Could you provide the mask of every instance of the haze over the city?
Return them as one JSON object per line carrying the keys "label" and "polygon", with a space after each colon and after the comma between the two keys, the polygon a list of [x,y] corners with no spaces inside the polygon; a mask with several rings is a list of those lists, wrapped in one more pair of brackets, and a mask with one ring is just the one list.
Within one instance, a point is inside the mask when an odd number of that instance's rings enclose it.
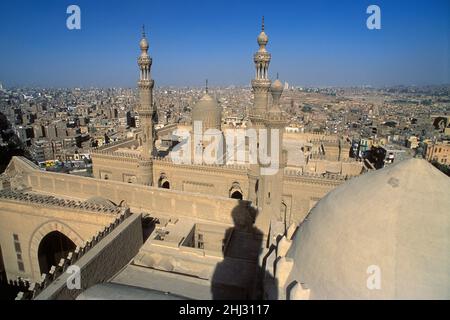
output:
{"label": "haze over the city", "polygon": [[[0,81],[5,86],[76,87],[134,87],[136,80],[136,44],[141,35],[141,25],[145,23],[150,45],[149,51],[154,60],[153,76],[157,86],[201,86],[208,77],[212,86],[231,85],[248,85],[253,71],[252,57],[263,14],[271,53],[279,58],[271,63],[271,79],[279,72],[281,78],[291,84],[304,86],[401,85],[449,84],[449,22],[450,2],[446,1],[322,1],[181,1],[66,1],[59,1],[5,1],[0,4],[0,18],[3,26],[0,31]],[[67,6],[77,4],[81,10],[81,30],[68,30],[66,26]],[[381,9],[381,30],[368,30],[366,7],[376,3]]]}

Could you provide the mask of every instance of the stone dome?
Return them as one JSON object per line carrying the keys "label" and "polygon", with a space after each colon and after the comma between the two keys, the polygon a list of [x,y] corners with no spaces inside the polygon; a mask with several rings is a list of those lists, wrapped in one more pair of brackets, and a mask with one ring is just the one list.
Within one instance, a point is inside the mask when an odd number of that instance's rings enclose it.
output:
{"label": "stone dome", "polygon": [[194,126],[194,121],[201,121],[202,125],[203,131],[208,129],[213,128],[220,130],[221,129],[221,125],[222,109],[218,104],[216,100],[207,93],[195,104],[192,113],[192,121]]}
{"label": "stone dome", "polygon": [[283,85],[279,79],[277,79],[272,83],[271,87],[271,91],[274,92],[282,92],[283,90]]}
{"label": "stone dome", "polygon": [[[450,179],[423,159],[410,159],[380,170],[365,174],[349,181],[331,192],[317,204],[297,230],[292,240],[292,244],[285,257],[294,263],[286,282],[286,288],[298,287],[300,283],[302,290],[309,289],[309,299],[450,299]],[[373,270],[378,267],[381,288],[369,290],[368,279],[374,275]]]}

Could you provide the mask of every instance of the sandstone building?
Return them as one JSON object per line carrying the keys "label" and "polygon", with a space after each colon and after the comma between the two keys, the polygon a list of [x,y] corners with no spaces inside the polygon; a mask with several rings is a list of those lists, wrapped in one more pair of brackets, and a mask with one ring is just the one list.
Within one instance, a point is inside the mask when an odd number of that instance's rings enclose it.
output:
{"label": "sandstone building", "polygon": [[[275,175],[261,175],[261,163],[251,164],[249,160],[250,141],[246,140],[244,148],[245,156],[244,161],[236,161],[235,150],[215,157],[225,159],[222,163],[207,164],[201,159],[197,162],[194,156],[199,147],[201,152],[206,149],[211,140],[207,133],[208,129],[214,129],[221,132],[222,110],[218,103],[210,94],[207,88],[205,94],[193,108],[192,126],[190,129],[192,162],[176,163],[169,155],[159,157],[155,144],[157,134],[153,120],[156,112],[153,102],[153,93],[154,81],[151,77],[152,58],[148,55],[149,45],[144,33],[140,43],[141,54],[138,59],[140,70],[140,79],[138,83],[140,100],[139,111],[142,116],[142,132],[127,140],[103,146],[92,151],[93,171],[95,178],[171,189],[248,200],[261,212],[257,226],[268,233],[271,219],[282,220],[287,225],[300,222],[315,203],[329,191],[350,177],[358,175],[363,171],[362,164],[349,158],[350,143],[339,137],[314,134],[284,133],[285,128],[288,124],[287,117],[281,109],[280,103],[283,87],[278,79],[272,83],[269,77],[269,65],[272,55],[267,51],[268,37],[265,32],[263,22],[261,31],[257,39],[259,47],[253,58],[257,75],[252,81],[254,96],[254,103],[250,114],[251,128],[266,130],[269,138],[272,130],[279,130],[279,159],[270,159],[279,169]],[[201,129],[195,130],[195,123],[200,123]],[[235,142],[236,149],[240,147],[239,142]],[[177,128],[171,128],[175,134]],[[226,146],[220,147],[226,151]]]}
{"label": "sandstone building", "polygon": [[[223,145],[224,155],[215,154],[217,160],[225,159],[224,164],[209,164],[204,161],[179,163],[168,155],[161,156],[155,142],[163,134],[154,129],[155,114],[152,91],[154,83],[150,73],[152,61],[148,54],[149,44],[144,34],[140,43],[141,53],[138,59],[140,70],[139,90],[141,130],[130,139],[96,148],[92,153],[95,178],[42,171],[33,163],[22,157],[14,157],[0,179],[0,279],[18,291],[16,299],[107,299],[128,298],[151,299],[243,299],[411,298],[450,298],[448,198],[449,179],[423,160],[411,159],[381,170],[352,178],[363,172],[362,164],[348,160],[348,144],[340,137],[284,132],[288,122],[279,102],[284,88],[279,80],[269,81],[268,72],[271,56],[266,47],[268,40],[263,25],[257,40],[259,47],[253,58],[256,71],[253,82],[254,104],[249,116],[252,129],[266,130],[268,143],[265,147],[261,138],[244,140],[244,161],[228,163],[233,150]],[[187,135],[198,143],[183,150],[193,152],[206,150],[212,141],[208,135],[221,136],[226,134],[221,125],[221,107],[207,90],[194,109],[192,126]],[[277,166],[275,172],[266,175],[270,163],[248,160],[254,145],[258,150],[277,144],[281,147],[280,153],[270,153],[271,159]],[[372,265],[379,266],[384,274],[382,291],[367,291],[367,268]],[[79,270],[80,287],[70,287],[71,271]],[[200,134],[195,129],[195,121],[203,123]]]}

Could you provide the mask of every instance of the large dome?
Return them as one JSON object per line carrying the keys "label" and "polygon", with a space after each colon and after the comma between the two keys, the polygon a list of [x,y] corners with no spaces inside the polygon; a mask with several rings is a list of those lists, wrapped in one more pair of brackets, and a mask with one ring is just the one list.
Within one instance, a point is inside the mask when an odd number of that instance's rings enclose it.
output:
{"label": "large dome", "polygon": [[[332,191],[316,205],[294,235],[292,245],[285,257],[293,259],[294,265],[287,279],[287,287],[302,283],[302,289],[309,289],[309,298],[314,299],[450,299],[450,179],[423,159],[411,159],[399,163],[390,167],[355,178]],[[367,282],[370,277],[377,275],[379,270],[381,288],[369,290]]]}
{"label": "large dome", "polygon": [[192,116],[192,122],[197,121],[201,121],[203,130],[204,131],[208,129],[213,128],[220,130],[221,128],[221,121],[222,111],[216,100],[208,94],[205,94],[196,104],[193,109]]}

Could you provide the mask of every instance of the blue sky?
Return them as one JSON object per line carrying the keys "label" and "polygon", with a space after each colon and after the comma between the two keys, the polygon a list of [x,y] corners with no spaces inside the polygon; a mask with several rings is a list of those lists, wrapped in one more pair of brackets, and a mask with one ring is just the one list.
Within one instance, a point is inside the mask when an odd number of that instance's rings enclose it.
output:
{"label": "blue sky", "polygon": [[[450,0],[388,0],[292,1],[238,0],[181,1],[157,0],[138,1],[96,0],[55,0],[37,1],[5,0],[0,2],[0,82],[7,86],[96,86],[111,87],[116,86],[135,87],[138,74],[136,59],[138,55],[141,25],[145,23],[150,44],[150,53],[153,58],[152,74],[157,85],[201,86],[208,77],[211,86],[236,84],[246,86],[254,75],[252,56],[257,49],[256,38],[260,30],[261,15],[265,15],[266,31],[269,37],[268,49],[272,54],[270,73],[273,79],[278,71],[281,79],[295,85],[320,86],[441,84],[450,82],[449,52],[450,32]],[[381,7],[381,30],[369,30],[366,26],[366,9],[372,3]],[[81,30],[66,29],[67,8],[71,3],[81,7]]]}

